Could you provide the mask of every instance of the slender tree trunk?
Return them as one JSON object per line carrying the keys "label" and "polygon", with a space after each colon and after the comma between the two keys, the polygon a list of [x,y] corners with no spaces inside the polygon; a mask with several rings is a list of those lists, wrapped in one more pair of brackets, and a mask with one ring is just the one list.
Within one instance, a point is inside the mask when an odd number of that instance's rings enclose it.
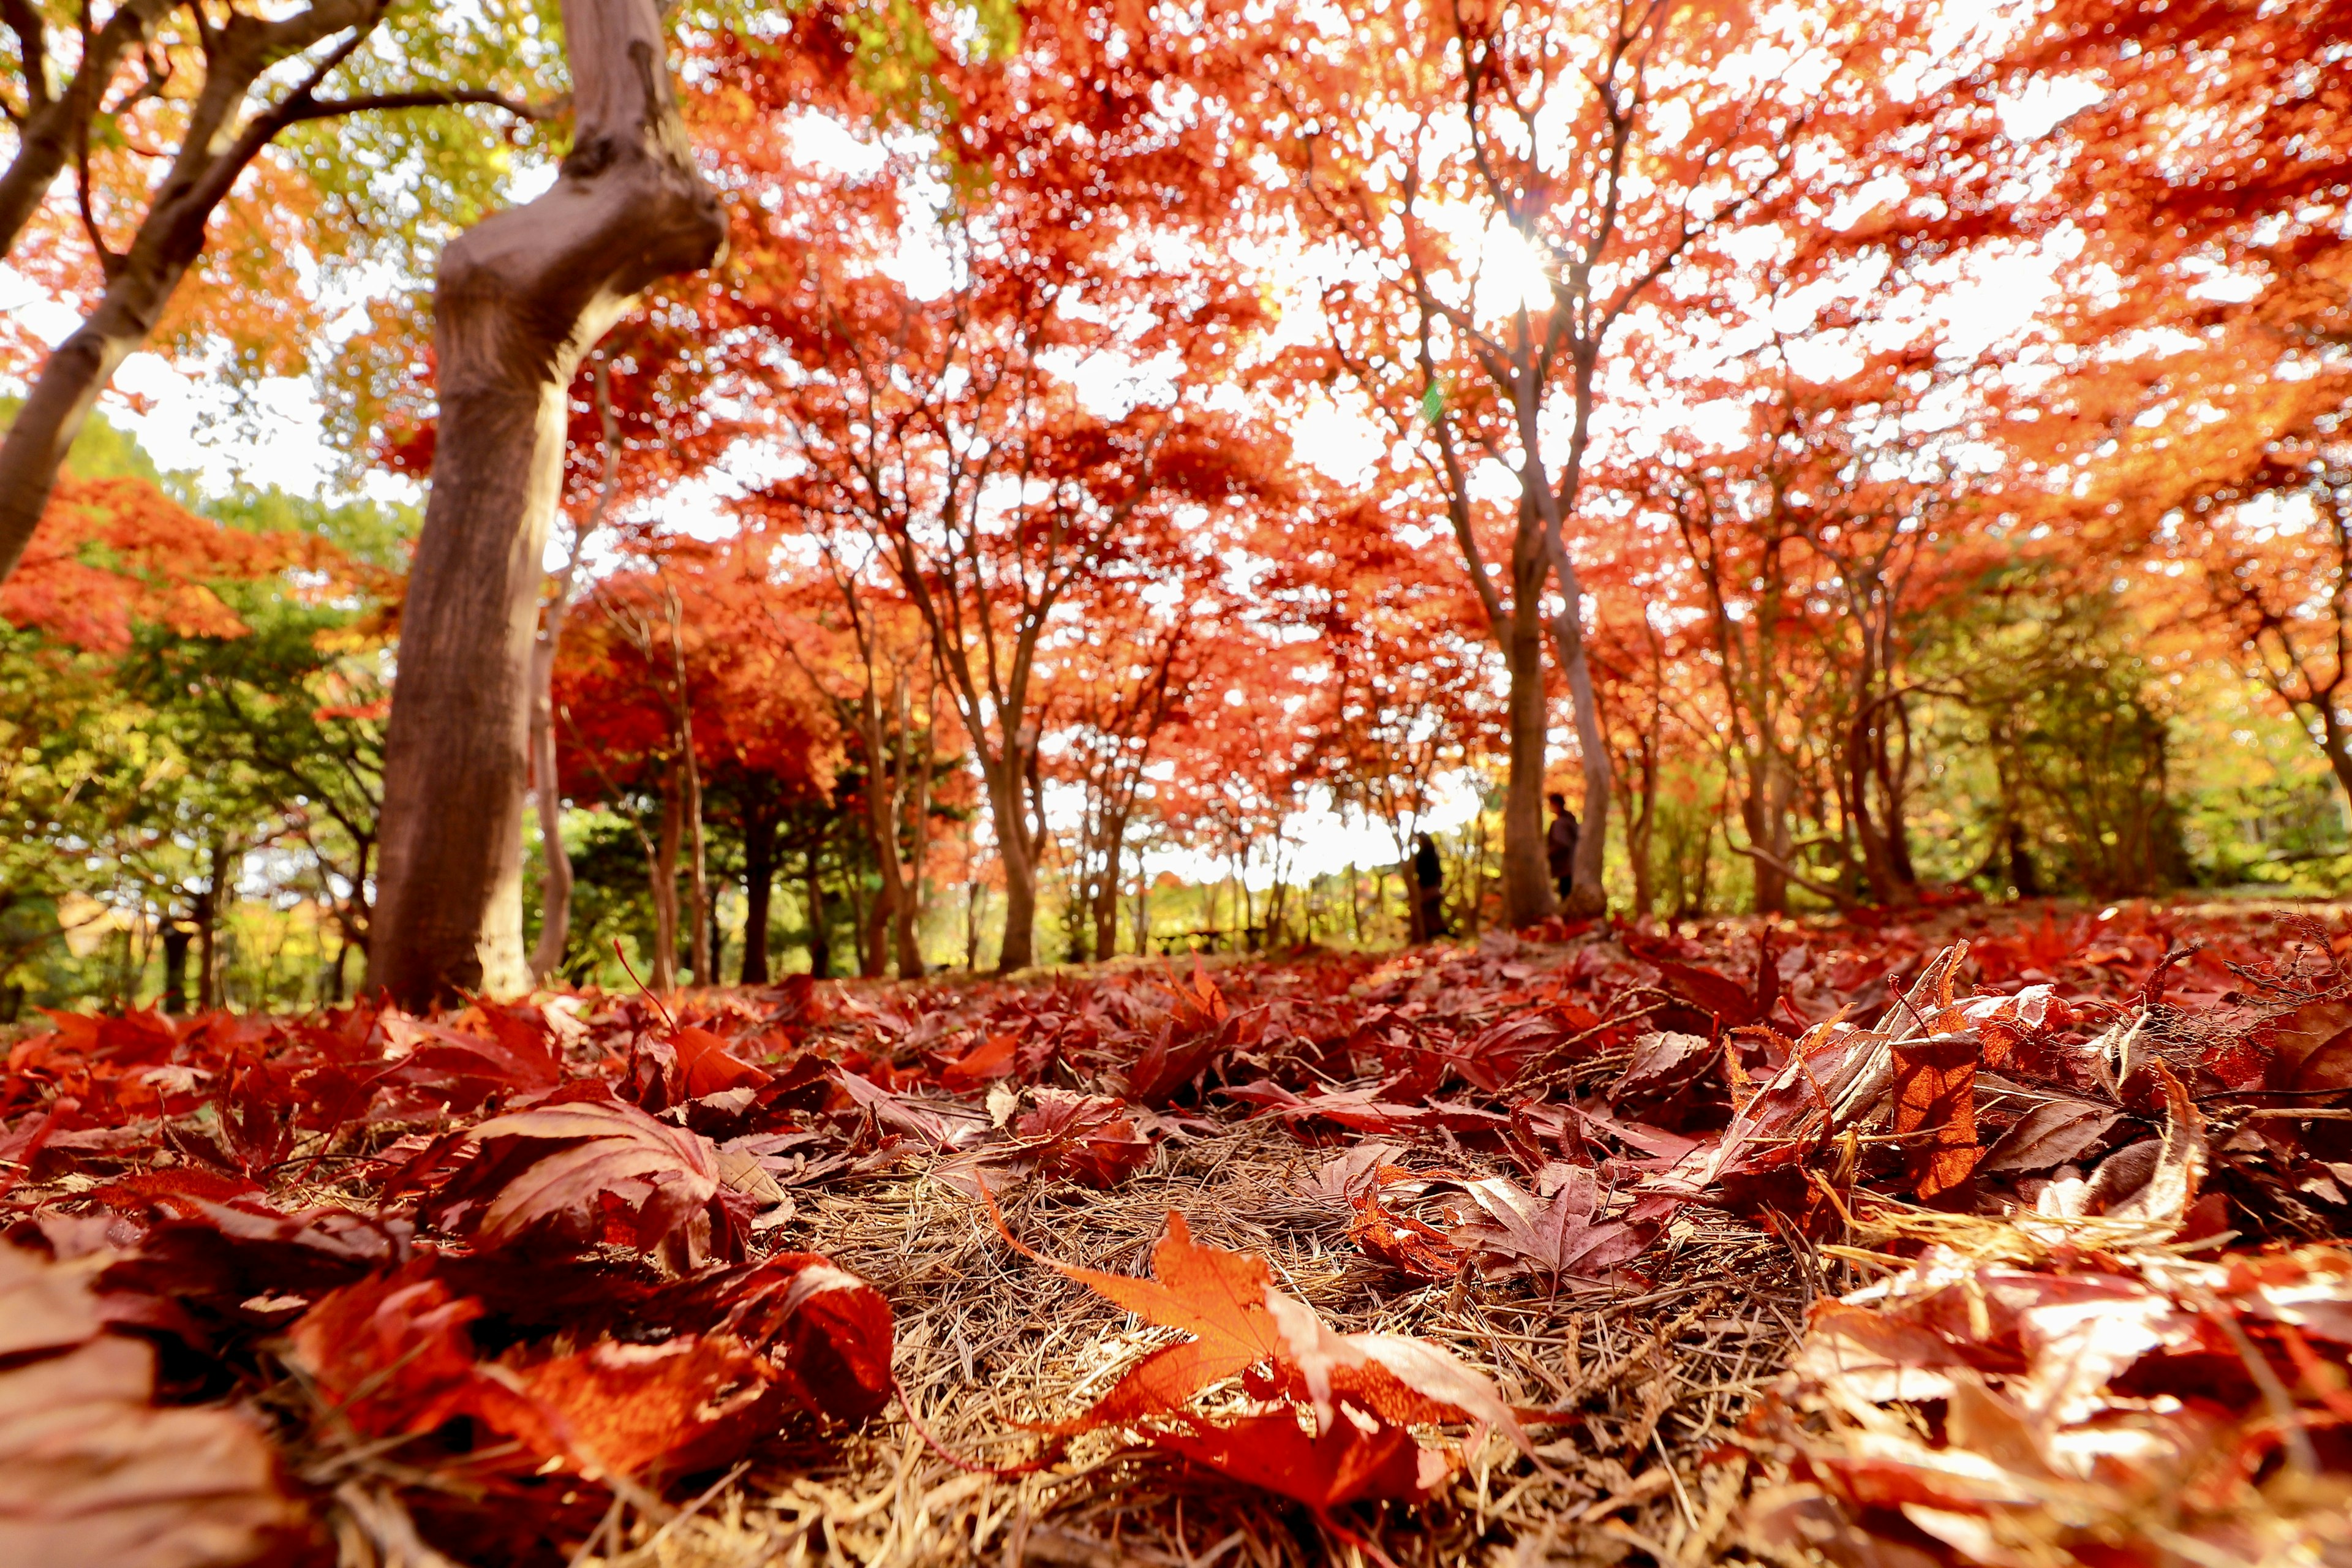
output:
{"label": "slender tree trunk", "polygon": [[436,296],[440,420],[430,500],[404,608],[401,657],[386,745],[380,893],[371,948],[371,981],[407,1006],[433,1005],[462,987],[503,991],[520,983],[520,808],[526,771],[530,662],[544,542],[558,499],[565,430],[564,395],[581,357],[653,279],[706,267],[724,242],[724,218],[715,196],[694,170],[663,60],[666,46],[654,0],[567,0],[562,10],[574,84],[577,138],[552,189],[527,206],[493,216],[454,241],[444,254]]}
{"label": "slender tree trunk", "polygon": [[898,837],[899,795],[893,756],[887,746],[878,696],[869,678],[860,709],[860,728],[867,759],[865,795],[867,836],[878,874],[878,886],[860,942],[861,974],[869,978],[882,976],[886,972],[902,891]]}
{"label": "slender tree trunk", "polygon": [[708,879],[706,836],[699,772],[691,749],[690,742],[684,759],[685,787],[680,810],[690,856],[688,884],[690,904],[688,914],[694,981],[697,985],[716,984],[711,932],[712,908]]}
{"label": "slender tree trunk", "polygon": [[[1543,813],[1549,712],[1543,665],[1539,593],[1544,574],[1538,540],[1522,537],[1505,655],[1508,683],[1507,707],[1508,745],[1502,857],[1506,918],[1515,929],[1536,924],[1553,914],[1557,902],[1547,862]],[[1427,939],[1417,897],[1412,898],[1412,940],[1417,944]]]}
{"label": "slender tree trunk", "polygon": [[829,977],[832,970],[828,920],[821,873],[821,842],[812,842],[806,852],[804,877],[805,900],[809,923],[808,949],[811,973],[818,978]]}
{"label": "slender tree trunk", "polygon": [[188,1012],[187,972],[190,949],[194,932],[184,925],[172,920],[163,928],[162,941],[163,958],[163,987],[160,1005],[165,1014],[181,1015]]}
{"label": "slender tree trunk", "polygon": [[739,976],[740,984],[765,985],[771,979],[768,935],[775,869],[776,820],[762,802],[746,799],[743,825],[746,905],[743,953]]}
{"label": "slender tree trunk", "polygon": [[1150,949],[1150,881],[1145,867],[1142,848],[1137,848],[1137,861],[1133,916],[1134,942],[1136,954],[1139,957],[1148,957]]}
{"label": "slender tree trunk", "polygon": [[199,967],[198,984],[198,1009],[206,1013],[220,1005],[218,928],[222,911],[224,886],[229,874],[231,858],[226,845],[215,840],[209,847],[208,883],[193,900],[193,918],[196,927]]}
{"label": "slender tree trunk", "polygon": [[1768,745],[1748,762],[1748,787],[1740,813],[1751,844],[1763,847],[1772,859],[1752,861],[1755,881],[1754,909],[1759,914],[1785,914],[1788,910],[1789,879],[1785,869],[1794,850],[1790,820],[1790,794],[1794,782],[1776,752]]}
{"label": "slender tree trunk", "polygon": [[651,961],[650,988],[658,994],[667,994],[677,986],[677,941],[678,920],[677,888],[677,866],[681,831],[681,814],[677,789],[671,787],[664,792],[661,817],[649,871],[656,921],[655,949]]}
{"label": "slender tree trunk", "polygon": [[[909,835],[910,853],[902,876],[902,891],[895,916],[896,957],[900,978],[918,978],[927,972],[919,943],[929,836],[929,818],[931,784],[930,721],[926,721],[920,755],[908,764],[914,770],[908,791],[911,819]],[[912,736],[901,733],[901,758],[910,757]]]}
{"label": "slender tree trunk", "polygon": [[617,492],[619,444],[610,398],[608,368],[601,357],[595,362],[593,382],[604,457],[599,492],[589,517],[576,530],[566,563],[554,575],[532,651],[530,706],[530,777],[541,829],[542,853],[541,927],[530,961],[533,981],[541,984],[561,966],[567,945],[573,873],[562,832],[562,791],[556,764],[552,676],[585,542],[604,521]]}
{"label": "slender tree trunk", "polygon": [[878,978],[887,974],[894,910],[891,890],[886,884],[877,888],[874,899],[861,910],[859,954],[861,977]]}
{"label": "slender tree trunk", "polygon": [[1035,875],[1022,774],[1016,753],[993,770],[989,783],[991,805],[1006,885],[1005,925],[997,972],[1010,974],[1034,963]]}
{"label": "slender tree trunk", "polygon": [[1582,829],[1578,837],[1570,891],[1564,911],[1579,918],[1601,914],[1607,907],[1603,873],[1608,823],[1613,788],[1612,772],[1581,632],[1582,591],[1563,553],[1557,564],[1568,606],[1550,623],[1557,654],[1570,689],[1574,726],[1579,738],[1584,784],[1582,798]]}
{"label": "slender tree trunk", "polygon": [[1101,869],[1095,890],[1092,912],[1094,930],[1094,957],[1099,961],[1116,955],[1118,871],[1124,850],[1124,818],[1115,816],[1103,831],[1106,843],[1101,858]]}

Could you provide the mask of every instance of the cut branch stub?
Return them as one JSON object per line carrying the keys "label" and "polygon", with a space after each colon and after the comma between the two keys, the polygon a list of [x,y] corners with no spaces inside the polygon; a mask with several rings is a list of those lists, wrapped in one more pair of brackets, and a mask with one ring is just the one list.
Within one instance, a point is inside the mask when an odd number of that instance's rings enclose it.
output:
{"label": "cut branch stub", "polygon": [[662,59],[663,38],[653,0],[572,0],[562,7],[574,79],[577,138],[553,187],[531,204],[487,217],[445,252],[435,298],[440,420],[430,499],[410,584],[387,746],[383,861],[369,981],[406,1006],[427,1007],[463,990],[508,991],[527,986],[520,921],[520,811],[527,768],[530,659],[544,545],[560,491],[566,389],[581,358],[655,279],[708,267],[723,250],[726,219],[715,194],[694,169]]}

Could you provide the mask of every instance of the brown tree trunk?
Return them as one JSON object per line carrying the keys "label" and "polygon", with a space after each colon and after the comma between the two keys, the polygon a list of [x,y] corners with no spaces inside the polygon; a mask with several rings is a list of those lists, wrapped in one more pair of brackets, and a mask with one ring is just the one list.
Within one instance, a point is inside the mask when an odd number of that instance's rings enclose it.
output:
{"label": "brown tree trunk", "polygon": [[862,976],[880,977],[887,970],[903,892],[898,833],[900,776],[898,759],[888,742],[877,694],[870,676],[862,698],[859,726],[868,762],[865,793],[867,835],[880,880],[860,950]]}
{"label": "brown tree trunk", "polygon": [[678,792],[674,786],[665,791],[660,823],[650,867],[650,889],[656,918],[655,947],[651,961],[650,988],[658,994],[667,994],[677,986],[677,942],[678,913],[677,892],[677,865],[680,837],[681,814]]}
{"label": "brown tree trunk", "polygon": [[[1547,861],[1543,816],[1549,710],[1543,665],[1540,591],[1546,572],[1538,535],[1528,526],[1525,510],[1514,557],[1514,593],[1504,651],[1508,680],[1507,716],[1508,741],[1507,788],[1504,806],[1502,862],[1505,916],[1513,928],[1538,924],[1556,911],[1556,898]],[[1428,939],[1408,867],[1407,884],[1413,889],[1412,939],[1416,944]]]}
{"label": "brown tree trunk", "polygon": [[765,985],[771,978],[768,934],[775,869],[776,826],[774,812],[753,791],[753,786],[747,786],[743,807],[742,831],[744,846],[746,905],[744,947],[739,978],[746,985]]}
{"label": "brown tree trunk", "polygon": [[1118,896],[1120,861],[1124,852],[1124,818],[1115,818],[1103,829],[1104,846],[1101,862],[1102,868],[1093,893],[1094,958],[1100,960],[1115,956],[1117,948]]}
{"label": "brown tree trunk", "polygon": [[689,905],[688,912],[690,955],[695,984],[707,985],[716,984],[711,937],[711,905],[708,879],[706,833],[698,768],[691,749],[690,741],[684,756],[684,789],[679,809],[690,855],[688,883]]}
{"label": "brown tree trunk", "polygon": [[912,777],[907,786],[910,816],[910,854],[903,872],[902,893],[896,913],[895,941],[898,967],[901,978],[920,977],[927,970],[919,950],[919,931],[929,831],[929,818],[931,781],[931,729],[936,718],[935,706],[926,720],[919,755],[915,753],[912,737],[902,725],[900,749],[903,768],[912,768]]}
{"label": "brown tree trunk", "polygon": [[543,548],[558,497],[565,428],[564,394],[581,357],[654,279],[706,267],[724,244],[724,217],[715,196],[694,170],[664,67],[665,42],[653,0],[567,0],[562,11],[572,69],[578,137],[553,188],[527,206],[493,216],[457,238],[444,254],[435,299],[440,429],[431,493],[404,610],[399,669],[387,739],[379,900],[372,937],[370,982],[409,1007],[432,1006],[463,989],[508,990],[520,984],[519,816],[526,771],[530,665]]}
{"label": "brown tree trunk", "polygon": [[209,847],[208,883],[193,900],[193,919],[195,924],[198,956],[198,1011],[209,1012],[220,1005],[220,968],[217,932],[223,909],[224,885],[230,871],[231,858],[226,845],[216,841]]}
{"label": "brown tree trunk", "polygon": [[[529,963],[533,982],[542,984],[560,968],[568,942],[570,906],[573,884],[572,869],[562,834],[562,801],[557,774],[552,719],[544,670],[535,670],[530,762],[531,782],[541,837],[542,859],[541,924]],[[542,651],[533,662],[552,663],[552,641],[560,626],[560,614],[551,605],[551,627],[542,639]]]}
{"label": "brown tree trunk", "polygon": [[617,492],[619,450],[616,424],[611,405],[607,366],[600,356],[594,368],[595,404],[599,414],[604,458],[599,493],[590,514],[575,532],[568,558],[553,579],[531,658],[530,777],[542,837],[541,927],[530,961],[533,981],[541,984],[560,967],[567,946],[573,873],[562,834],[562,794],[555,759],[552,672],[571,605],[573,585],[586,542],[602,523]]}
{"label": "brown tree trunk", "polygon": [[1581,823],[1573,864],[1572,886],[1562,912],[1580,918],[1601,915],[1608,907],[1603,875],[1608,824],[1613,787],[1612,771],[1581,633],[1583,595],[1579,579],[1555,532],[1550,544],[1554,570],[1567,605],[1550,623],[1556,655],[1570,689],[1572,720],[1579,739],[1583,782]]}
{"label": "brown tree trunk", "polygon": [[989,796],[1005,880],[1006,904],[1005,924],[997,970],[1005,974],[1030,967],[1034,963],[1034,929],[1036,907],[1035,870],[1024,795],[1024,780],[1019,769],[1020,750],[1008,746],[1008,758],[991,772]]}
{"label": "brown tree trunk", "polygon": [[831,974],[831,957],[827,914],[821,875],[819,843],[813,841],[806,852],[804,885],[809,925],[808,947],[811,973],[819,979]]}
{"label": "brown tree trunk", "polygon": [[1741,813],[1750,844],[1764,849],[1770,858],[1752,859],[1755,884],[1754,907],[1759,914],[1787,914],[1790,879],[1786,870],[1793,852],[1793,838],[1789,819],[1790,789],[1794,782],[1769,744],[1749,762],[1749,785]]}

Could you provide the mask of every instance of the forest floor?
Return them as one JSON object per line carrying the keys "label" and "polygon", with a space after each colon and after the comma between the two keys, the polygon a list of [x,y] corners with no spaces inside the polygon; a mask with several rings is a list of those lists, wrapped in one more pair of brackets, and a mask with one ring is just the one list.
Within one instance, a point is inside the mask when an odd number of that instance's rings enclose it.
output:
{"label": "forest floor", "polygon": [[[563,996],[422,1019],[358,1008],[307,1020],[64,1017],[14,1039],[0,1095],[0,1558],[100,1563],[284,1560],[374,1565],[890,1563],[1693,1563],[1743,1556],[1863,1563],[2331,1561],[2352,1552],[2352,925],[2334,908],[1959,906],[1874,921],[1562,927],[1401,952],[1120,964],[1021,979],[824,983],[651,997]],[[49,1422],[62,1379],[87,1408],[73,1438]]]}

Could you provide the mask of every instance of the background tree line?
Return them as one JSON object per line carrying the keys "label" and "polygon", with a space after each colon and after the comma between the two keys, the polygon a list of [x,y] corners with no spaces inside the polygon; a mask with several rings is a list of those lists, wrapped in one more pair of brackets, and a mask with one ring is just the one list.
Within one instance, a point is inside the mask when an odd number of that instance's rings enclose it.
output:
{"label": "background tree line", "polygon": [[[673,94],[613,98],[600,63],[658,24],[642,0],[468,13],[319,3],[289,22],[220,6],[129,5],[89,26],[38,5],[12,10],[10,275],[88,319],[57,345],[10,328],[9,479],[3,958],[24,997],[213,998],[248,963],[258,1001],[349,994],[371,961],[401,987],[617,977],[616,936],[652,984],[1092,957],[1182,941],[1397,940],[1401,889],[1302,858],[1328,813],[1410,835],[1444,819],[1457,929],[1567,915],[1914,906],[1953,896],[2337,885],[2352,781],[2346,93],[2342,6],[1807,5],[1768,14],[1579,4],[1415,8],[813,6],[783,16],[696,5],[660,19]],[[157,472],[90,409],[115,364],[143,343],[237,388],[307,369],[360,469],[432,478],[434,511],[197,489]],[[447,357],[467,336],[448,280],[509,218],[608,258],[597,293],[547,298],[562,347],[517,371]],[[1542,853],[1542,795],[1572,797],[1587,825],[1564,904]],[[1192,885],[1154,889],[1143,853],[1181,847]]]}

